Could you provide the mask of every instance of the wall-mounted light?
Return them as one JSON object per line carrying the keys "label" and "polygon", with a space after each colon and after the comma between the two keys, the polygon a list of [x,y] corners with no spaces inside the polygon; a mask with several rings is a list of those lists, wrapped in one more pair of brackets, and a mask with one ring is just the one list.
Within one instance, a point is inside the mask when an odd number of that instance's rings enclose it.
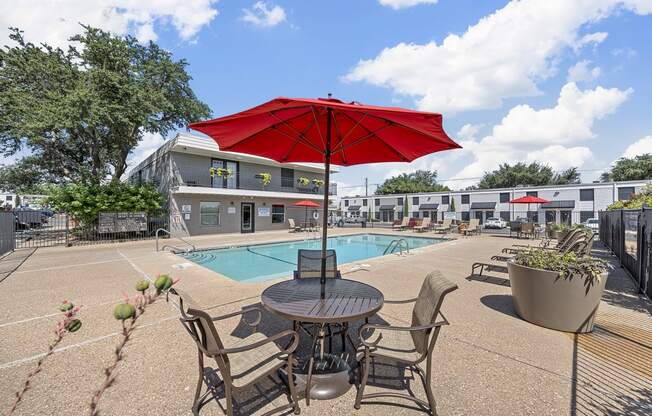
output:
{"label": "wall-mounted light", "polygon": [[231,200],[230,205],[234,205],[234,202],[232,201]]}
{"label": "wall-mounted light", "polygon": [[266,203],[264,202],[261,204],[264,206],[266,206]]}

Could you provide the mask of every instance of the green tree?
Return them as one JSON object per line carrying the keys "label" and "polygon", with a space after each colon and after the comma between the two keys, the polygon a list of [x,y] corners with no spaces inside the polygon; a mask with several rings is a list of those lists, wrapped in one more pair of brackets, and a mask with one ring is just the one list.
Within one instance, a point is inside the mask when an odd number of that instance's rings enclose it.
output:
{"label": "green tree", "polygon": [[536,186],[556,184],[560,184],[579,183],[580,179],[579,173],[575,167],[566,170],[556,175],[549,166],[534,162],[529,164],[522,163],[518,163],[513,166],[505,163],[500,165],[498,169],[490,172],[485,172],[481,180],[478,185],[479,189],[502,188],[520,186]]}
{"label": "green tree", "polygon": [[652,178],[652,154],[647,153],[645,154],[636,156],[632,158],[620,158],[608,172],[604,172],[601,176],[601,181],[605,182],[614,181],[641,180]]}
{"label": "green tree", "polygon": [[451,202],[449,206],[449,212],[456,212],[455,200],[451,195]]}
{"label": "green tree", "polygon": [[404,173],[393,177],[386,180],[377,188],[375,193],[379,195],[428,192],[446,191],[450,188],[437,183],[437,171],[418,170],[412,173]]}
{"label": "green tree", "polygon": [[[40,168],[43,180],[55,179],[56,183],[79,181],[98,183],[109,178],[114,182],[119,181],[127,167],[127,158],[146,132],[165,135],[192,122],[210,116],[210,110],[207,105],[198,100],[189,85],[191,79],[186,71],[187,61],[181,60],[175,61],[170,53],[151,42],[143,46],[133,37],[119,37],[98,29],[82,26],[84,32],[71,38],[74,43],[67,51],[44,44],[38,46],[25,41],[22,32],[11,28],[10,37],[15,43],[0,50],[0,152],[6,156],[14,154],[24,148],[32,155],[17,162],[16,168]],[[32,186],[28,181],[17,186]]]}
{"label": "green tree", "polygon": [[403,211],[403,216],[404,218],[409,217],[408,196],[407,198],[407,194],[404,198]]}

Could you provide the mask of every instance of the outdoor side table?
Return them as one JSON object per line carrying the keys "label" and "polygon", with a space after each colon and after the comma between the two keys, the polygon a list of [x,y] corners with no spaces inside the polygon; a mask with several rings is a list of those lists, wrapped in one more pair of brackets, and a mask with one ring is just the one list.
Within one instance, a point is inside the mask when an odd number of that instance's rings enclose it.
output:
{"label": "outdoor side table", "polygon": [[330,354],[315,356],[319,341],[323,350],[326,324],[346,323],[370,317],[379,311],[383,305],[384,299],[383,295],[378,289],[363,283],[346,279],[326,279],[326,299],[320,299],[320,280],[316,278],[288,280],[275,284],[264,290],[261,296],[261,304],[272,313],[289,320],[314,324],[312,344],[307,361],[307,374],[294,372],[300,389],[305,382],[306,400],[308,405],[311,398],[323,400],[338,397],[350,390],[350,368],[344,359]]}

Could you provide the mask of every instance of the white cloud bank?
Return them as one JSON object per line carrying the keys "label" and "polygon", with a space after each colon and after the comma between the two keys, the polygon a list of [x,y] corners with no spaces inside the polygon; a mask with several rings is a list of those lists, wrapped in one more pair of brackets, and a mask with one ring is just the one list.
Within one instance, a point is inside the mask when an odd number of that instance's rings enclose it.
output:
{"label": "white cloud bank", "polygon": [[567,82],[590,82],[596,80],[600,76],[602,72],[600,68],[596,67],[590,68],[591,62],[587,60],[583,60],[576,63],[576,64],[569,68],[567,78]]}
{"label": "white cloud bank", "polygon": [[624,152],[621,157],[632,158],[636,156],[648,153],[652,154],[652,135],[649,135],[640,139],[628,146]]}
{"label": "white cloud bank", "polygon": [[441,112],[451,112],[500,107],[504,98],[532,96],[540,94],[537,84],[558,72],[559,54],[567,48],[576,49],[603,41],[607,33],[601,32],[580,35],[579,31],[588,25],[625,9],[638,14],[652,13],[652,0],[525,0],[510,2],[503,8],[483,18],[460,35],[450,34],[439,44],[434,41],[424,44],[402,43],[385,49],[375,58],[361,61],[345,76],[343,80],[363,82],[389,88],[396,94],[414,98],[418,109]]}
{"label": "white cloud bank", "polygon": [[203,27],[209,24],[219,12],[213,6],[216,0],[159,0],[155,1],[143,0],[28,0],[12,1],[6,0],[0,2],[0,45],[8,42],[8,27],[17,27],[25,32],[26,39],[37,44],[44,42],[54,46],[67,47],[69,38],[81,31],[80,23],[100,28],[118,35],[133,34],[142,42],[158,39],[154,26],[171,25],[183,41],[192,41]]}
{"label": "white cloud bank", "polygon": [[428,4],[435,5],[439,0],[379,0],[379,3],[384,6],[390,7],[396,10],[404,8],[407,8],[422,4]]}
{"label": "white cloud bank", "polygon": [[252,7],[243,10],[242,20],[253,25],[261,27],[272,27],[286,21],[286,14],[283,8],[277,5],[272,5],[262,1],[258,1],[252,5]]}

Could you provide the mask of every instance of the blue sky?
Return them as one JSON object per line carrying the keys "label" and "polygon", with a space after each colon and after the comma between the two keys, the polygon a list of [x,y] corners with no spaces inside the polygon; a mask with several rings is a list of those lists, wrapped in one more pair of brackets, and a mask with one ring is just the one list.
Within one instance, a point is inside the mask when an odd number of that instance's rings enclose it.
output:
{"label": "blue sky", "polygon": [[[428,156],[409,164],[387,164],[343,168],[336,178],[342,194],[357,194],[366,176],[371,184],[382,182],[389,175],[419,169],[436,169],[449,186],[456,188],[472,185],[482,173],[504,162],[541,161],[559,170],[578,165],[586,182],[594,179],[618,157],[652,151],[652,86],[648,76],[652,61],[652,0],[525,0],[520,2],[463,0],[249,1],[213,1],[67,0],[46,3],[26,0],[4,2],[0,7],[0,25],[22,27],[30,40],[65,45],[67,37],[77,29],[76,22],[85,22],[121,34],[132,33],[142,40],[152,39],[188,62],[195,92],[219,116],[242,110],[277,96],[319,97],[331,92],[338,98],[379,105],[396,105],[443,113],[445,130],[465,149]],[[149,134],[133,158],[135,162],[164,139]]]}

